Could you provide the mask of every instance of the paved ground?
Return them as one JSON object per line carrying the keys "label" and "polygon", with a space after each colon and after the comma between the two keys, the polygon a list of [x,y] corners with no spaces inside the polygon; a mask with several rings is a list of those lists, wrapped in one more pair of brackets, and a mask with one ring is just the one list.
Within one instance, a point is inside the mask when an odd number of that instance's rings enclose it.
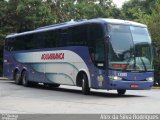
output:
{"label": "paved ground", "polygon": [[80,88],[67,86],[62,86],[59,88],[50,89],[42,86],[32,87],[28,88],[14,84],[12,81],[4,80],[0,80],[0,113],[160,113],[160,91],[159,89],[155,89],[143,91],[127,91],[126,95],[122,96],[118,96],[116,92],[117,91],[108,91],[92,90],[91,95],[86,96],[81,94]]}

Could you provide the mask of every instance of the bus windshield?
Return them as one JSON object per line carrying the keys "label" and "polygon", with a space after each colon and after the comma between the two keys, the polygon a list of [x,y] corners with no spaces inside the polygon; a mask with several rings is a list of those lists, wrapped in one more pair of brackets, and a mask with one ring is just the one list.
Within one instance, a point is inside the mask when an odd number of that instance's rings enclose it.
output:
{"label": "bus windshield", "polygon": [[153,69],[153,59],[151,42],[151,38],[148,32],[147,28],[143,27],[132,26],[126,25],[116,25],[110,24],[109,26],[108,24],[108,29],[110,38],[109,55],[109,68],[114,69],[129,70],[148,71],[152,71]]}

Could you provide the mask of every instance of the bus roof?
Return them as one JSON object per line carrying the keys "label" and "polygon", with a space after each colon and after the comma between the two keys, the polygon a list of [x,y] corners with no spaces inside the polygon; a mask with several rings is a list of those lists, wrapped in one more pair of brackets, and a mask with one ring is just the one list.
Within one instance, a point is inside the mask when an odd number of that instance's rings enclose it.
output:
{"label": "bus roof", "polygon": [[101,23],[116,24],[129,25],[143,27],[148,27],[144,24],[143,24],[131,21],[118,19],[101,18],[100,18],[97,18],[93,19],[84,19],[76,21],[72,21],[56,24],[50,25],[48,26],[40,27],[34,30],[20,33],[16,33],[8,35],[6,38],[14,37],[24,35],[35,33],[46,31],[52,30],[55,29],[63,28],[67,27],[66,28],[70,26],[74,26],[83,24],[92,23]]}

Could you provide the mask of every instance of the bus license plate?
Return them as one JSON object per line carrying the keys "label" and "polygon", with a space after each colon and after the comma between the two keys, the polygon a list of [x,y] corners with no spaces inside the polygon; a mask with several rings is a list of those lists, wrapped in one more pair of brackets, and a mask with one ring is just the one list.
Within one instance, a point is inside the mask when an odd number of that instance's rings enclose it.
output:
{"label": "bus license plate", "polygon": [[137,84],[131,84],[131,88],[138,88],[140,86]]}

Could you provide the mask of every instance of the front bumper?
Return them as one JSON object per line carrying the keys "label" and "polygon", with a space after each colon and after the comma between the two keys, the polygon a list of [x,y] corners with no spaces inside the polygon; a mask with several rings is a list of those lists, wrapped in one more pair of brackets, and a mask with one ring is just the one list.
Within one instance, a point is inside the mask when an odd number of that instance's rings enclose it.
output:
{"label": "front bumper", "polygon": [[[153,82],[151,81],[130,81],[116,80],[110,80],[109,90],[110,89],[115,89],[115,90],[119,89],[134,90],[144,90],[151,89],[152,85],[153,87]],[[136,85],[139,87],[130,87],[133,86]]]}

